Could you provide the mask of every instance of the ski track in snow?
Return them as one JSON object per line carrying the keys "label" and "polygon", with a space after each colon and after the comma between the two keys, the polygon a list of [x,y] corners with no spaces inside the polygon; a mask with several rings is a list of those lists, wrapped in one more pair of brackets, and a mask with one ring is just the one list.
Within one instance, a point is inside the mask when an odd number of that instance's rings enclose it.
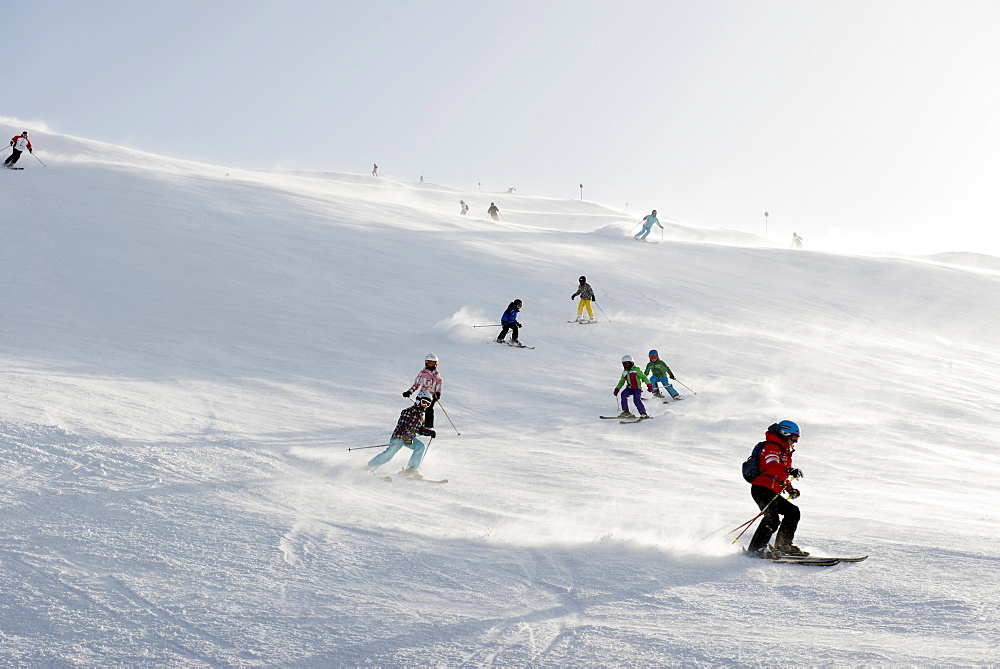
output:
{"label": "ski track in snow", "polygon": [[[49,168],[23,170],[5,180],[0,272],[5,290],[1,383],[7,403],[0,424],[0,497],[4,520],[0,545],[0,663],[10,665],[380,666],[985,665],[997,663],[1000,461],[994,446],[1000,406],[1000,337],[991,325],[1000,304],[996,272],[917,260],[778,250],[748,235],[668,224],[663,243],[640,248],[625,238],[637,217],[588,203],[409,184],[354,175],[237,170],[170,159],[45,132],[35,141]],[[805,471],[797,545],[820,554],[872,554],[866,562],[821,569],[747,561],[725,533],[756,513],[738,468],[768,423],[785,417],[804,425],[795,464]],[[435,439],[421,471],[443,486],[385,484],[361,470],[378,449],[348,452],[347,447],[386,443],[424,353],[440,356],[445,406],[462,435],[438,411]],[[631,427],[594,418],[620,409],[612,393],[624,353],[639,357],[653,347],[697,394],[661,409],[659,399],[644,400],[657,418]],[[523,299],[523,338],[538,349],[526,356],[489,344],[495,320],[514,297]],[[587,274],[610,321],[597,328],[570,328],[576,276]],[[460,197],[474,206],[496,200],[506,221],[457,216]],[[635,283],[636,252],[644,263],[670,268],[666,278]]]}

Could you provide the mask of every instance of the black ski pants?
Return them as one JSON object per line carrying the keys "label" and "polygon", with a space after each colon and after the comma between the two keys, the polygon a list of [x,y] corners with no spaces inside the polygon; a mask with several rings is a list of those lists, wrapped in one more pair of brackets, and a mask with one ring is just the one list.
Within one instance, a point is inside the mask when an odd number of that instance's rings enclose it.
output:
{"label": "black ski pants", "polygon": [[763,486],[753,485],[750,493],[760,509],[766,509],[759,525],[751,540],[748,551],[753,552],[766,548],[772,535],[777,530],[775,545],[781,547],[791,545],[800,519],[800,511],[798,507],[780,495],[776,497],[773,491]]}
{"label": "black ski pants", "polygon": [[498,337],[498,340],[503,341],[507,334],[509,330],[512,335],[512,340],[518,340],[518,324],[504,324],[502,329]]}
{"label": "black ski pants", "polygon": [[437,401],[438,400],[434,399],[429,407],[425,411],[424,426],[428,428],[434,428],[434,407]]}
{"label": "black ski pants", "polygon": [[12,149],[12,153],[4,162],[5,165],[13,165],[17,163],[22,153],[23,152],[17,149]]}

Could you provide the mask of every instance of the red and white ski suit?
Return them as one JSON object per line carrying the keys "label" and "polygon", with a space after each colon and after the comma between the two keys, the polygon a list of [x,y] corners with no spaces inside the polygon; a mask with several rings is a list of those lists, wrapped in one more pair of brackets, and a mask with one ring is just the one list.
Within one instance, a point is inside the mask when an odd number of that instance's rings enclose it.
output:
{"label": "red and white ski suit", "polygon": [[778,434],[768,431],[765,437],[766,443],[759,453],[757,466],[761,474],[752,481],[752,485],[762,486],[771,490],[776,494],[782,491],[788,479],[788,468],[792,467],[792,448],[790,442]]}

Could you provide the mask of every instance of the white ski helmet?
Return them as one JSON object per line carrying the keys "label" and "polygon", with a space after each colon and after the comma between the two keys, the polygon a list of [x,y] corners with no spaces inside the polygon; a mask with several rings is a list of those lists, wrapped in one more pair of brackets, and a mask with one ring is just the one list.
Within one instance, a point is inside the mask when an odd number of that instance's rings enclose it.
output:
{"label": "white ski helmet", "polygon": [[623,363],[629,362],[630,363],[634,362],[632,356],[628,355],[624,355],[621,361]]}
{"label": "white ski helmet", "polygon": [[430,353],[425,356],[425,361],[429,361],[438,362],[438,358],[435,354],[431,353]]}
{"label": "white ski helmet", "polygon": [[422,389],[416,394],[415,399],[416,403],[427,402],[428,406],[433,402],[433,398],[430,392],[425,389]]}

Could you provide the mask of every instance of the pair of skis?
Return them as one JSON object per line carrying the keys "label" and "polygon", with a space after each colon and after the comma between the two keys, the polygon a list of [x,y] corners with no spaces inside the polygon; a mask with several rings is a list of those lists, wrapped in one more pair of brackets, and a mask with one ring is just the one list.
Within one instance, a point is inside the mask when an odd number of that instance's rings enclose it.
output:
{"label": "pair of skis", "polygon": [[640,416],[636,417],[634,416],[631,418],[620,416],[599,416],[600,419],[619,419],[620,424],[629,424],[636,423],[652,419],[652,416]]}
{"label": "pair of skis", "polygon": [[499,341],[493,340],[500,344],[505,344],[511,347],[519,348],[534,349],[534,346],[528,346],[521,344],[516,344],[505,341]]}
{"label": "pair of skis", "polygon": [[854,563],[866,560],[868,556],[852,557],[833,557],[811,556],[779,556],[767,558],[771,562],[782,564],[797,564],[805,566],[827,567],[836,565],[842,563]]}
{"label": "pair of skis", "polygon": [[[448,483],[448,479],[433,480],[431,479],[419,478],[408,476],[403,476],[399,479],[417,482],[421,482],[435,484],[441,484]],[[393,478],[389,476],[376,476],[377,479],[386,482],[393,482]]]}

